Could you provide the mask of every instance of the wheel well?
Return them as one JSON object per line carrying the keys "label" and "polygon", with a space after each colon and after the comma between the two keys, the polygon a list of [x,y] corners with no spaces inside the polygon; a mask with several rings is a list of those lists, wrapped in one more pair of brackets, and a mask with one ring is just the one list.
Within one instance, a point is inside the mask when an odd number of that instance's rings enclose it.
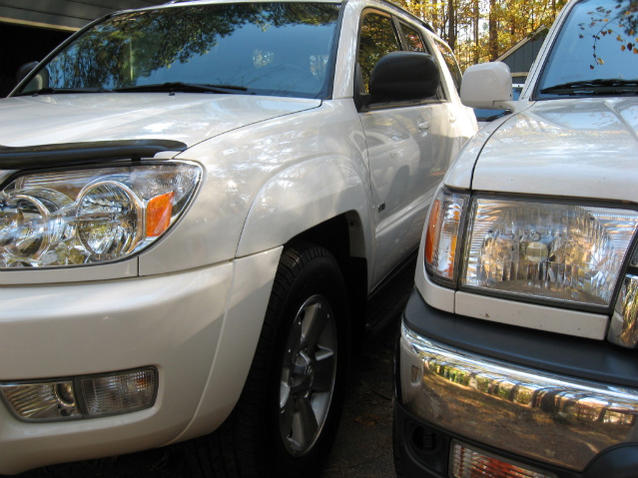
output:
{"label": "wheel well", "polygon": [[301,241],[313,243],[324,247],[334,255],[338,262],[348,289],[348,294],[351,316],[353,320],[352,333],[354,338],[359,338],[364,331],[367,296],[367,262],[365,256],[365,245],[361,223],[357,213],[350,212],[332,218],[309,229],[291,239],[288,243],[293,243]]}

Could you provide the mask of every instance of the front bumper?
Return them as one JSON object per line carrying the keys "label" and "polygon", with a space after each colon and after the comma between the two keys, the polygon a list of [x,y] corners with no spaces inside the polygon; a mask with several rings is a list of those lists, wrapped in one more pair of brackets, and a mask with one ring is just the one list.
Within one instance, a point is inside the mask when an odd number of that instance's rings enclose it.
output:
{"label": "front bumper", "polygon": [[[465,319],[430,309],[416,293],[407,308],[399,346],[398,375],[399,415],[412,418],[399,421],[399,447],[408,459],[434,472],[433,476],[446,476],[448,448],[418,457],[418,453],[409,452],[411,436],[405,424],[411,420],[446,437],[457,437],[518,461],[527,462],[562,476],[598,476],[589,474],[610,450],[622,448],[636,441],[638,430],[638,388],[571,376],[553,371],[550,363],[541,369],[525,364],[524,353],[512,354],[513,361],[499,359],[470,351],[452,340],[445,342],[445,327],[438,327],[437,341],[427,334],[428,320],[457,322],[450,326],[450,336],[467,334],[467,327],[480,327],[498,330],[505,327],[493,324],[473,324]],[[507,340],[523,342],[521,334],[532,334],[531,339],[539,339],[536,354],[541,354],[551,335],[506,327],[502,336],[502,356],[507,356]],[[481,342],[488,344],[492,338],[489,333],[475,333],[468,338],[473,341],[472,349],[481,349]],[[570,358],[566,356],[562,363],[556,358],[555,370],[571,369]],[[608,365],[626,358],[626,352],[622,351],[620,356],[608,355]],[[406,325],[424,324],[419,334]],[[589,342],[584,348],[598,346],[593,342]],[[637,448],[631,448],[631,453],[638,457]],[[483,349],[491,356],[489,345]],[[574,338],[564,338],[572,344]]]}
{"label": "front bumper", "polygon": [[0,288],[0,382],[66,377],[153,366],[158,368],[159,388],[154,405],[150,409],[108,417],[42,423],[19,421],[0,400],[0,474],[10,474],[53,463],[115,455],[163,445],[211,431],[225,419],[239,397],[256,346],[280,252],[276,249],[214,266],[173,274],[145,278],[34,286],[5,286]]}

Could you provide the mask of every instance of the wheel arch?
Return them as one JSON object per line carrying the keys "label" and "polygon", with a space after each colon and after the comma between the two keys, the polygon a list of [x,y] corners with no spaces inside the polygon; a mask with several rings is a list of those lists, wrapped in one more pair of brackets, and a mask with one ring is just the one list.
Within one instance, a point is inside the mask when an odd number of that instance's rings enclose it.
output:
{"label": "wheel arch", "polygon": [[309,243],[319,245],[330,251],[337,261],[341,270],[347,289],[351,320],[351,332],[354,339],[360,337],[365,325],[365,314],[367,298],[368,270],[368,263],[366,257],[361,254],[364,240],[361,219],[354,210],[334,217],[307,230],[290,239],[287,244]]}
{"label": "wheel arch", "polygon": [[371,201],[368,181],[362,178],[366,171],[355,167],[355,162],[343,157],[317,157],[296,164],[278,173],[265,183],[255,197],[246,217],[236,250],[236,257],[241,257],[287,244],[294,238],[338,216],[345,215],[351,220],[352,228],[356,233],[350,243],[352,255],[359,257],[371,257],[373,231],[371,226],[369,206]]}
{"label": "wheel arch", "polygon": [[285,169],[265,183],[255,198],[246,219],[239,241],[236,255],[239,257],[302,240],[322,246],[329,250],[337,259],[347,285],[351,311],[356,326],[362,323],[368,291],[373,245],[373,228],[371,223],[369,206],[371,202],[369,183],[361,177],[367,173],[356,168],[356,162],[340,156],[332,156],[309,159]]}

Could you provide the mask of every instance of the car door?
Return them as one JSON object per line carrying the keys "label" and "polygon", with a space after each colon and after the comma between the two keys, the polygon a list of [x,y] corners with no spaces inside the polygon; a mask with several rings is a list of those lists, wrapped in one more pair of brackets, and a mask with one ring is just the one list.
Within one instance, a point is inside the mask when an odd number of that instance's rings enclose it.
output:
{"label": "car door", "polygon": [[[442,169],[439,151],[443,139],[441,135],[449,133],[442,130],[442,125],[447,123],[447,111],[443,105],[440,92],[435,98],[407,103],[371,105],[360,110],[359,114],[366,139],[371,181],[375,203],[376,251],[373,272],[373,284],[378,284],[400,261],[408,256],[417,246],[427,207],[434,190],[447,166],[447,161]],[[400,50],[427,51],[421,35],[416,27],[392,17],[389,13],[374,8],[363,12],[360,25],[355,97],[364,98],[369,94],[370,75],[374,66],[381,57],[390,52]],[[365,100],[356,103],[365,104]]]}

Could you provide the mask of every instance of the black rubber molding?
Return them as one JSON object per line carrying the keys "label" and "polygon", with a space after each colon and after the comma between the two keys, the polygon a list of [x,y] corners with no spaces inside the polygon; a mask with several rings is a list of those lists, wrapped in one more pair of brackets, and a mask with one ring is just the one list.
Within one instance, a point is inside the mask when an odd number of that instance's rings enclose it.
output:
{"label": "black rubber molding", "polygon": [[638,389],[638,363],[636,350],[622,348],[605,341],[600,341],[506,325],[488,321],[464,317],[435,309],[426,304],[418,292],[413,291],[404,313],[404,321],[408,327],[422,336],[459,349],[532,369],[543,370],[568,377],[575,377],[616,386],[625,386]]}
{"label": "black rubber molding", "polygon": [[175,151],[180,152],[187,149],[187,145],[178,141],[149,139],[139,140],[105,141],[41,145],[24,147],[12,147],[0,146],[0,169],[29,169],[38,167],[49,167],[64,164],[79,162],[112,161],[113,160],[151,158],[157,153],[167,151]]}

